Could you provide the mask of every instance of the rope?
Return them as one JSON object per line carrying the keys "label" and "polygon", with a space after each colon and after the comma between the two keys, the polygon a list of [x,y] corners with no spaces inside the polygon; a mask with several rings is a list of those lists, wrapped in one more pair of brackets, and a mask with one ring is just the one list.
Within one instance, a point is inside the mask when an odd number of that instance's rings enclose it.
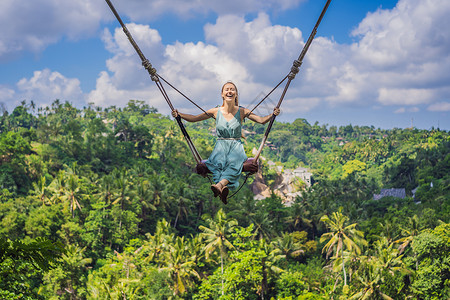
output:
{"label": "rope", "polygon": [[252,175],[251,173],[247,173],[247,174],[243,183],[239,186],[238,190],[231,195],[232,196],[226,197],[229,199],[236,195],[242,188],[245,184],[247,181],[250,175]]}
{"label": "rope", "polygon": [[[299,56],[297,60],[294,61],[289,74],[288,75],[288,80],[278,102],[276,107],[279,108],[284,98],[292,80],[294,79],[300,68],[303,62],[303,60],[317,32],[318,27],[330,4],[332,0],[327,0],[327,1],[313,29]],[[257,153],[254,158],[256,162],[257,161],[267,140],[269,134],[276,117],[273,113],[263,139]]]}
{"label": "rope", "polygon": [[[105,0],[122,27],[123,30],[127,37],[141,59],[143,67],[147,70],[151,78],[155,83],[172,111],[175,110],[166,91],[160,80],[160,79],[201,110],[210,117],[214,118],[203,109],[185,95],[162,77],[158,75],[156,70],[144,55],[133,38],[117,12],[110,0]],[[327,1],[314,27],[297,60],[295,59],[288,75],[281,80],[279,84],[254,107],[245,117],[247,117],[264,101],[287,79],[288,80],[276,107],[279,108],[285,96],[291,82],[299,71],[303,61],[303,59],[317,32],[317,29],[331,1],[332,0],[327,0]],[[181,120],[179,115],[176,120],[198,165],[202,161],[201,157],[194,145]],[[256,155],[254,159],[257,161],[266,142],[276,117],[273,113],[269,123],[266,129],[264,137]],[[233,197],[237,193],[238,193],[247,180],[251,173],[248,173],[243,183],[236,192],[232,194],[229,198]],[[212,182],[210,177],[208,176],[209,181]]]}
{"label": "rope", "polygon": [[[152,66],[148,59],[144,55],[125,25],[110,0],[105,0],[118,21],[122,27],[123,31],[136,51],[141,60],[143,66],[148,72],[151,78],[155,83],[171,110],[174,111],[175,109],[172,104],[170,99],[160,80],[161,79],[177,91],[186,98],[189,99],[172,85],[160,76],[157,73],[156,69],[152,67]],[[190,150],[194,157],[197,163],[201,162],[201,157],[194,145],[182,122],[179,116],[175,118],[186,140]]]}
{"label": "rope", "polygon": [[173,89],[178,92],[178,93],[190,102],[202,111],[207,115],[212,118],[215,119],[214,115],[212,115],[208,113],[202,108],[193,101],[188,97],[180,91],[174,86],[163,78],[163,77],[159,75],[159,78],[165,82],[167,84]]}
{"label": "rope", "polygon": [[288,77],[288,75],[286,75],[270,92],[251,110],[250,111],[245,117],[248,117],[259,105],[263,102],[278,88]]}

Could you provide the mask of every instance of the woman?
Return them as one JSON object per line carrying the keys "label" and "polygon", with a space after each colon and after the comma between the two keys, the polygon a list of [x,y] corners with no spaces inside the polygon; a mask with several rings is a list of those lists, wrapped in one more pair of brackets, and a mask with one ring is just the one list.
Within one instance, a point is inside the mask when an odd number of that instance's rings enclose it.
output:
{"label": "woman", "polygon": [[[172,113],[173,118],[179,116],[183,119],[190,122],[196,122],[205,120],[214,115],[216,122],[217,142],[210,156],[205,164],[212,173],[215,184],[211,185],[211,189],[214,193],[215,197],[219,196],[224,204],[227,204],[227,197],[230,189],[235,189],[239,184],[238,180],[242,171],[243,164],[247,159],[241,140],[241,132],[242,122],[245,117],[257,123],[264,124],[269,121],[272,115],[261,117],[254,114],[247,109],[239,107],[238,100],[238,93],[235,84],[231,82],[228,82],[223,85],[221,94],[223,101],[222,106],[210,109],[204,113],[197,115],[193,115],[181,113],[175,110]],[[278,116],[280,112],[279,108],[274,108],[273,114]]]}

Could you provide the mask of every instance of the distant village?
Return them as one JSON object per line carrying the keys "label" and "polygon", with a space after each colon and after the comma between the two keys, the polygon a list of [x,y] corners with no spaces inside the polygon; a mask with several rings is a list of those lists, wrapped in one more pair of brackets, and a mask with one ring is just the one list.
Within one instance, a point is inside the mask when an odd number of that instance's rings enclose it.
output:
{"label": "distant village", "polygon": [[[268,161],[269,168],[276,170],[278,177],[273,188],[273,192],[283,200],[283,202],[286,206],[290,206],[294,201],[296,197],[301,195],[303,188],[311,187],[311,182],[312,174],[308,168],[303,167],[299,167],[293,170],[289,169],[285,169],[281,166],[277,165],[272,161]],[[255,199],[263,199],[271,196],[271,189],[266,184],[260,171],[256,174],[255,179],[251,186],[251,189],[255,195]],[[388,189],[381,189],[379,194],[373,194],[373,200],[379,200],[385,197],[391,197],[403,199],[407,197],[405,188],[390,188]],[[418,203],[421,201],[416,200],[415,194],[418,188],[416,188],[411,191],[413,199]],[[302,188],[299,188],[299,182],[305,183]],[[431,188],[433,185],[431,182]]]}

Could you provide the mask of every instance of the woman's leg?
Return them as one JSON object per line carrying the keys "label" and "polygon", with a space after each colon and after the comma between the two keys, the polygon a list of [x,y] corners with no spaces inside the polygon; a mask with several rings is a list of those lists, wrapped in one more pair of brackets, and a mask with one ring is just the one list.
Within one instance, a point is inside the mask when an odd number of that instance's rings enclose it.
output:
{"label": "woman's leg", "polygon": [[211,190],[213,191],[214,195],[214,197],[220,196],[221,199],[224,204],[227,204],[227,198],[229,191],[228,187],[227,186],[229,182],[227,179],[222,179],[216,184],[211,185]]}
{"label": "woman's leg", "polygon": [[223,179],[218,182],[223,186],[221,187],[223,187],[227,186],[229,182],[227,179]]}
{"label": "woman's leg", "polygon": [[223,179],[218,183],[222,185],[221,194],[220,192],[220,197],[221,201],[225,204],[227,204],[227,198],[229,191],[228,186],[227,186],[229,182],[227,179]]}

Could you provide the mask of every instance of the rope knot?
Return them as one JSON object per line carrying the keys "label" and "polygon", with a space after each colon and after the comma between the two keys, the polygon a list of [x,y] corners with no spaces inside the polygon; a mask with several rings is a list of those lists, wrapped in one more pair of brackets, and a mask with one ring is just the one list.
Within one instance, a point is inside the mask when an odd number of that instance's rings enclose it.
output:
{"label": "rope knot", "polygon": [[298,60],[294,60],[293,65],[294,67],[299,68],[301,66],[302,62]]}
{"label": "rope knot", "polygon": [[302,64],[302,62],[296,59],[293,63],[292,66],[291,71],[288,76],[290,80],[291,79],[294,79],[297,74],[299,71],[299,69]]}
{"label": "rope knot", "polygon": [[146,70],[147,68],[147,70],[152,68],[152,66],[148,59],[146,59],[142,61],[142,65],[143,65]]}
{"label": "rope knot", "polygon": [[299,71],[299,67],[301,66],[302,62],[298,60],[294,60],[293,65],[291,68],[291,70],[288,76],[291,80],[295,78],[296,75]]}
{"label": "rope knot", "polygon": [[152,77],[152,81],[153,80],[153,76],[154,78],[157,74],[157,72],[155,68],[154,69],[148,59],[145,59],[142,63],[143,67],[147,70]]}
{"label": "rope knot", "polygon": [[298,68],[292,67],[290,72],[288,76],[288,78],[292,80],[293,79],[294,79],[296,75],[299,71],[299,69]]}

